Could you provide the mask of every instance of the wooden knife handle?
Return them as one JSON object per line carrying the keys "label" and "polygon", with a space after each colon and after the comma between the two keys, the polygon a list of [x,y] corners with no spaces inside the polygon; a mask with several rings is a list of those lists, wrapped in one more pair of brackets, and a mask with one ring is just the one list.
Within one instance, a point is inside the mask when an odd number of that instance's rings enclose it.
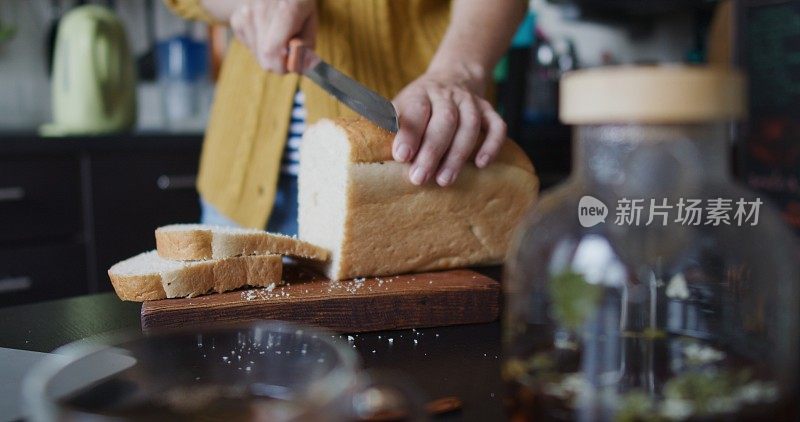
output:
{"label": "wooden knife handle", "polygon": [[286,67],[289,72],[298,73],[303,73],[304,67],[306,49],[306,45],[304,41],[298,38],[294,38],[289,41],[288,54],[287,56]]}

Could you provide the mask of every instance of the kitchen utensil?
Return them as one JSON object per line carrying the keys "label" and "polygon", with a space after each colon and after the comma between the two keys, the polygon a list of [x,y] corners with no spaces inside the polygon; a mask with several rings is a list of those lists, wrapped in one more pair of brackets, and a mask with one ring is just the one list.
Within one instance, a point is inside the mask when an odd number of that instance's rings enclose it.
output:
{"label": "kitchen utensil", "polygon": [[[54,56],[55,58],[55,49],[59,24],[64,13],[63,0],[50,0],[51,6],[52,20],[48,26],[45,37],[45,48],[47,72],[50,77],[52,75]],[[75,4],[76,7],[82,6],[87,2],[84,0],[77,0]]]}
{"label": "kitchen utensil", "polygon": [[375,404],[388,405],[387,412],[407,415],[414,421],[422,412],[422,403],[410,387],[400,382],[360,371],[359,355],[348,345],[335,339],[333,334],[311,327],[276,321],[263,321],[255,324],[232,326],[204,326],[190,325],[180,330],[169,330],[143,335],[139,333],[116,334],[66,345],[42,360],[27,376],[23,385],[24,403],[31,421],[74,420],[202,420],[335,421],[359,419],[378,408]]}
{"label": "kitchen utensil", "polygon": [[62,13],[61,0],[50,0],[50,7],[52,15],[52,20],[48,26],[45,36],[45,51],[47,71],[48,75],[52,75],[52,68],[54,56],[56,40],[58,28]]}
{"label": "kitchen utensil", "polygon": [[287,67],[289,71],[303,74],[340,101],[361,115],[365,117],[380,127],[390,132],[397,133],[399,126],[396,110],[390,101],[379,94],[340,72],[318,57],[313,50],[307,48],[303,41],[298,39],[294,39],[290,41],[287,59]]}
{"label": "kitchen utensil", "polygon": [[499,303],[499,284],[494,280],[470,270],[457,270],[332,282],[310,271],[294,265],[285,265],[283,278],[288,284],[270,289],[255,289],[183,299],[169,299],[142,303],[142,328],[175,327],[215,321],[247,321],[276,318],[318,325],[341,332],[364,332],[381,330],[452,325],[493,321],[498,317]]}
{"label": "kitchen utensil", "polygon": [[116,132],[130,129],[135,122],[136,115],[135,76],[132,59],[123,23],[110,9],[96,5],[86,5],[71,9],[59,23],[51,85],[52,95],[53,123],[42,126],[41,132],[47,136],[58,136],[72,134],[92,134]]}

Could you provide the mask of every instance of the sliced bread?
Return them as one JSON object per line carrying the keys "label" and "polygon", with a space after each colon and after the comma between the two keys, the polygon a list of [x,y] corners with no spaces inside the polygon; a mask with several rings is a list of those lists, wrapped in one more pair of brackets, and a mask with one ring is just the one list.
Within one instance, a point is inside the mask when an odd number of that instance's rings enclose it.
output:
{"label": "sliced bread", "polygon": [[318,261],[326,261],[329,255],[327,250],[296,238],[255,229],[234,228],[196,224],[175,224],[157,228],[155,234],[158,254],[163,258],[177,260],[195,260],[218,259],[242,255],[278,254]]}
{"label": "sliced bread", "polygon": [[538,182],[531,162],[520,148],[510,140],[506,142],[494,162],[482,170],[467,163],[453,185],[443,188],[433,182],[417,187],[407,180],[408,164],[394,162],[391,154],[392,134],[362,119],[332,119],[323,119],[308,128],[301,144],[299,179],[299,238],[331,250],[331,258],[325,265],[325,273],[333,280],[500,263],[505,256],[511,233],[523,213],[537,196]]}
{"label": "sliced bread", "polygon": [[117,263],[107,271],[115,290],[120,299],[132,301],[140,301],[182,297],[192,297],[212,292],[223,292],[246,286],[258,286],[265,287],[271,284],[281,284],[282,260],[280,255],[255,255],[203,261],[173,261],[159,257],[156,251],[149,251]]}

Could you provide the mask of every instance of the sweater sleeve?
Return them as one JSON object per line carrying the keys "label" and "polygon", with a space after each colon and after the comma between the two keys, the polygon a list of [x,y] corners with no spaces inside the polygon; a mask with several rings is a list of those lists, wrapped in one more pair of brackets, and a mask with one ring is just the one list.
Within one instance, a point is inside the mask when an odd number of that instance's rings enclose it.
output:
{"label": "sweater sleeve", "polygon": [[168,8],[172,10],[173,13],[185,19],[204,21],[210,23],[216,23],[216,21],[212,15],[203,7],[201,0],[164,0],[164,2]]}

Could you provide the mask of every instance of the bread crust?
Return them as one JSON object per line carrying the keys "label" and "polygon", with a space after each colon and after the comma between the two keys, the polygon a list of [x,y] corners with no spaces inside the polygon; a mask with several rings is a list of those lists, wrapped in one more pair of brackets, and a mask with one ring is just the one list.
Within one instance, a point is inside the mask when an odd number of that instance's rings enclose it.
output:
{"label": "bread crust", "polygon": [[248,255],[278,254],[313,260],[326,261],[329,256],[329,251],[316,245],[287,236],[269,233],[264,231],[247,229],[246,230],[226,232],[225,229],[212,226],[194,225],[188,225],[184,228],[179,225],[172,225],[156,229],[155,234],[158,254],[163,258],[175,260],[197,260],[220,259],[237,256]]}
{"label": "bread crust", "polygon": [[119,298],[128,301],[140,301],[182,297],[192,297],[214,292],[218,293],[248,286],[266,287],[272,284],[278,285],[282,283],[282,258],[278,255],[256,255],[252,256],[234,257],[218,260],[212,260],[181,263],[173,269],[158,271],[143,269],[141,273],[133,274],[120,272],[117,267],[127,261],[116,264],[108,270],[109,278]]}
{"label": "bread crust", "polygon": [[212,234],[211,230],[190,229],[181,231],[175,230],[166,231],[158,227],[155,231],[156,244],[158,253],[162,258],[180,260],[189,260],[212,259]]}
{"label": "bread crust", "polygon": [[121,300],[141,302],[143,301],[163,299],[167,297],[161,283],[161,277],[157,274],[135,275],[120,275],[113,273],[110,268],[108,274],[113,287],[117,295]]}
{"label": "bread crust", "polygon": [[[479,169],[471,162],[466,163],[455,183],[443,188],[430,181],[422,186],[411,185],[407,176],[409,164],[395,162],[390,155],[393,135],[363,119],[338,118],[320,121],[307,130],[301,151],[300,198],[300,233],[307,239],[323,244],[332,249],[332,257],[324,269],[329,278],[337,280],[366,276],[376,276],[501,263],[505,256],[512,232],[522,215],[535,199],[538,192],[538,182],[531,162],[520,148],[511,141],[507,141],[496,160],[483,169]],[[324,193],[342,191],[343,201],[319,200]],[[334,216],[339,232],[333,230],[319,219],[326,215]],[[325,159],[328,155],[341,153],[346,159]],[[329,163],[333,167],[321,169],[319,163]]]}
{"label": "bread crust", "polygon": [[[334,125],[344,130],[350,145],[350,162],[355,163],[370,163],[394,161],[392,154],[392,144],[395,135],[375,125],[363,117],[341,117],[333,119],[321,119],[328,120]],[[520,147],[509,139],[502,147],[493,163],[502,163],[514,166],[534,175],[534,169],[532,164]],[[477,144],[476,149],[472,154],[469,161],[472,162],[477,151]]]}
{"label": "bread crust", "polygon": [[453,185],[443,188],[430,183],[418,188],[405,180],[406,165],[394,162],[352,164],[349,171],[348,210],[338,268],[332,268],[329,276],[334,279],[345,279],[361,276],[390,275],[404,273],[502,263],[512,232],[522,215],[536,196],[539,181],[529,173],[515,166],[500,164],[482,170],[467,166]]}

